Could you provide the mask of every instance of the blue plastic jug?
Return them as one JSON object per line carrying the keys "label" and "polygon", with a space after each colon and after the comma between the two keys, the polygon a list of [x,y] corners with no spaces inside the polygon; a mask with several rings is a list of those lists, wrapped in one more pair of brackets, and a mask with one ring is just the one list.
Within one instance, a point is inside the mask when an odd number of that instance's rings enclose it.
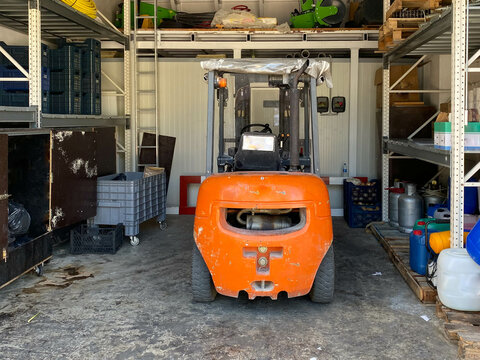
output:
{"label": "blue plastic jug", "polygon": [[[478,211],[478,192],[476,187],[465,187],[464,191],[464,213],[467,214],[476,214]],[[450,179],[449,177],[448,188],[448,200],[447,202],[448,208],[450,211]],[[477,180],[473,178],[467,181],[470,182],[476,182]]]}
{"label": "blue plastic jug", "polygon": [[480,265],[480,221],[476,223],[476,224],[470,232],[467,237],[467,239],[466,248],[468,253],[476,263]]}
{"label": "blue plastic jug", "polygon": [[409,260],[411,269],[421,275],[426,275],[428,261],[433,258],[433,251],[427,247],[425,232],[428,226],[428,236],[432,233],[442,231],[446,231],[450,229],[450,223],[432,219],[418,219],[413,230],[410,234],[409,241],[410,239],[410,249]]}

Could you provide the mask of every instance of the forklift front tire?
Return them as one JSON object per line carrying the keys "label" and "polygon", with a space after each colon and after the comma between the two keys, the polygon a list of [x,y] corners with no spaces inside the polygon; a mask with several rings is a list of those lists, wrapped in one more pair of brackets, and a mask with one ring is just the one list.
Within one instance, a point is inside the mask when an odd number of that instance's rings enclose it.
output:
{"label": "forklift front tire", "polygon": [[193,247],[192,256],[192,288],[193,300],[196,302],[210,302],[214,300],[217,293],[215,288],[213,282],[211,275],[205,262],[202,256],[195,243],[194,243]]}
{"label": "forklift front tire", "polygon": [[324,257],[317,271],[311,290],[309,295],[312,301],[316,303],[329,303],[332,301],[334,292],[335,268],[333,243],[327,252]]}

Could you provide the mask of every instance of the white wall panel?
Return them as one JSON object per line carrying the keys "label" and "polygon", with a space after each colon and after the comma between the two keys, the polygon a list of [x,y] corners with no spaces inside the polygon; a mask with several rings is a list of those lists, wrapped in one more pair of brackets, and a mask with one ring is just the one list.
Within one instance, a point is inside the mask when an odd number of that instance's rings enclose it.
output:
{"label": "white wall panel", "polygon": [[[178,206],[179,194],[179,175],[203,174],[205,170],[205,152],[207,87],[203,77],[204,73],[197,60],[177,60],[161,60],[158,65],[160,84],[159,104],[160,134],[175,136],[177,140],[168,197],[168,206]],[[375,113],[375,99],[374,76],[376,70],[380,65],[379,61],[360,61],[357,155],[357,171],[360,176],[377,177],[376,169],[377,147]],[[319,126],[321,173],[328,176],[341,176],[343,163],[348,161],[348,141],[349,115],[348,110],[342,114],[330,116],[319,115]],[[333,71],[334,86],[332,96],[345,96],[349,102],[349,87],[350,65],[348,59],[334,60]],[[341,208],[343,203],[342,188],[338,186],[329,188],[333,208]],[[143,89],[154,85],[151,76],[141,75],[140,82]],[[141,61],[140,70],[152,70],[153,61]],[[318,87],[318,95],[328,95],[328,89],[323,85]],[[147,106],[153,100],[145,96],[143,100]],[[229,108],[233,103],[233,96],[230,91]],[[227,109],[226,116],[232,112]],[[155,125],[150,121],[150,126]]]}

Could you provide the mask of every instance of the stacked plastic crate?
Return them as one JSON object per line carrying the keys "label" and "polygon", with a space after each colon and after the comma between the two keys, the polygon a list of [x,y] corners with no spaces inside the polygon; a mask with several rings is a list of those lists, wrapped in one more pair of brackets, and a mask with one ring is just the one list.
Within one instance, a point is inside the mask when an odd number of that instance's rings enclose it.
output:
{"label": "stacked plastic crate", "polygon": [[75,46],[68,45],[56,50],[51,50],[50,55],[51,79],[51,109],[53,114],[81,114],[81,50]]}
{"label": "stacked plastic crate", "polygon": [[[2,81],[0,84],[0,106],[17,106],[24,107],[29,105],[29,85],[28,81]],[[49,65],[49,50],[47,46],[42,43],[42,55],[41,59],[42,73],[42,111],[46,113],[50,112],[50,89],[51,77]],[[0,41],[0,45],[24,68],[28,71],[29,67],[29,51],[27,46],[9,46]],[[7,57],[0,53],[0,77],[5,78],[21,78],[25,77]]]}
{"label": "stacked plastic crate", "polygon": [[82,114],[91,115],[101,115],[101,45],[100,41],[93,39],[87,39],[84,43],[74,44],[78,47],[82,49],[81,69],[82,87]]}
{"label": "stacked plastic crate", "polygon": [[360,184],[356,185],[348,180],[344,179],[344,217],[350,227],[354,228],[365,227],[370,223],[381,220],[381,198],[380,181],[376,180],[369,180],[365,177],[358,177],[355,179],[360,180]]}

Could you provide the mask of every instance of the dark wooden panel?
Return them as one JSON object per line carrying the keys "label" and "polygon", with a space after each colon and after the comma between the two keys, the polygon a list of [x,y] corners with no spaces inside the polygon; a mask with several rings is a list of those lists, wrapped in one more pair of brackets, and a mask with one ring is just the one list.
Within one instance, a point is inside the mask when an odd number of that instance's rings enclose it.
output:
{"label": "dark wooden panel", "polygon": [[91,131],[66,131],[52,130],[51,137],[51,159],[50,212],[50,228],[54,229],[80,222],[96,215],[96,188],[97,170],[95,133]]}
{"label": "dark wooden panel", "polygon": [[8,187],[11,200],[17,203],[22,204],[30,215],[31,222],[28,234],[31,239],[47,232],[49,213],[49,188],[50,158],[50,138],[49,134],[37,134],[39,135],[10,136],[8,146]]}
{"label": "dark wooden panel", "polygon": [[6,255],[6,250],[8,247],[8,200],[6,197],[8,193],[8,135],[4,134],[0,134],[0,261],[3,260],[3,256]]}
{"label": "dark wooden panel", "polygon": [[[165,168],[166,175],[167,179],[167,191],[168,187],[172,164],[173,160],[176,138],[174,137],[159,135],[159,146],[158,151],[159,163],[159,167]],[[140,164],[155,164],[156,161],[155,156],[155,149],[141,149],[139,159]],[[155,146],[155,134],[148,133],[144,133],[142,141],[142,146]]]}
{"label": "dark wooden panel", "polygon": [[98,175],[99,177],[116,173],[116,150],[115,127],[98,127],[94,129],[96,134],[96,151],[97,161]]}
{"label": "dark wooden panel", "polygon": [[10,250],[7,262],[0,261],[0,288],[1,288],[27,271],[37,265],[43,262],[52,255],[52,237],[53,233],[46,233],[39,237],[29,241],[21,246]]}

